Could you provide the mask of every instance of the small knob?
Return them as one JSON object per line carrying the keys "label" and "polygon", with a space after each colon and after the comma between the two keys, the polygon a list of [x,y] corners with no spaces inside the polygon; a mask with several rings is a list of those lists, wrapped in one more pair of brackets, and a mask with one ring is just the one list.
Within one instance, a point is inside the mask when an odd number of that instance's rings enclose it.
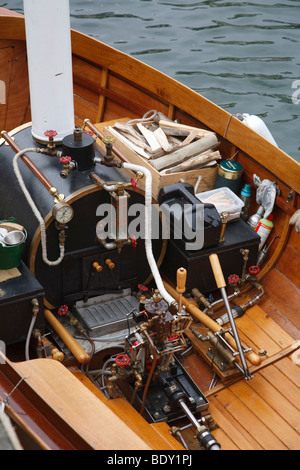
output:
{"label": "small knob", "polygon": [[137,288],[138,287],[140,291],[145,292],[149,291],[148,290],[148,287],[141,284],[138,284]]}
{"label": "small knob", "polygon": [[70,163],[71,159],[71,157],[69,156],[63,156],[61,157],[60,157],[59,161],[64,164],[66,164]]}
{"label": "small knob", "polygon": [[137,245],[137,240],[135,236],[133,235],[132,234],[130,238],[131,240],[131,244],[133,248],[134,246],[134,249]]}
{"label": "small knob", "polygon": [[105,262],[109,269],[113,269],[115,268],[115,264],[109,259],[106,259]]}
{"label": "small knob", "polygon": [[252,275],[256,275],[260,272],[260,268],[258,266],[254,265],[253,265],[249,267],[249,273]]}
{"label": "small knob", "polygon": [[115,363],[120,366],[125,366],[129,364],[130,360],[129,356],[126,354],[118,354],[115,359]]}
{"label": "small knob", "polygon": [[48,130],[44,132],[44,135],[50,139],[53,139],[57,134],[58,133],[54,130]]}
{"label": "small knob", "polygon": [[97,272],[101,272],[103,269],[103,268],[98,262],[94,262],[93,265],[92,265]]}
{"label": "small knob", "polygon": [[64,358],[64,356],[63,352],[59,351],[57,348],[53,348],[51,351],[52,358],[57,361],[62,362]]}
{"label": "small knob", "polygon": [[69,310],[67,305],[61,305],[58,309],[57,313],[58,313],[59,316],[63,316],[67,314],[68,310]]}
{"label": "small knob", "polygon": [[115,137],[110,136],[106,136],[104,137],[103,137],[102,141],[105,145],[110,144],[108,145],[112,145],[115,141],[116,140]]}
{"label": "small knob", "polygon": [[238,283],[239,281],[239,276],[236,274],[231,274],[228,278],[228,280],[229,284],[234,285]]}
{"label": "small knob", "polygon": [[137,181],[136,179],[132,177],[130,181],[133,189],[136,189],[137,187]]}

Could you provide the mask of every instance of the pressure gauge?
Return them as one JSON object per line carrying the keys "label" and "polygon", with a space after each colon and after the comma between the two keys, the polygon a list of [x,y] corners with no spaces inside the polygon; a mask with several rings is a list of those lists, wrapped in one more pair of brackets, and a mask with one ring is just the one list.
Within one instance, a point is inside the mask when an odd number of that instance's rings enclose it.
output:
{"label": "pressure gauge", "polygon": [[65,224],[69,222],[73,217],[74,213],[73,209],[68,203],[63,201],[64,202],[60,202],[55,205],[52,211],[53,216],[57,222],[61,224]]}

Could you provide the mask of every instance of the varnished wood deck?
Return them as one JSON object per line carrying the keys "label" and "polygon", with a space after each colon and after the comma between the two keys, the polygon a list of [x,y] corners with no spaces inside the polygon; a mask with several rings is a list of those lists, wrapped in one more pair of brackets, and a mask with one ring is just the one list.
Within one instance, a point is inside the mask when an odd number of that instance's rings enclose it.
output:
{"label": "varnished wood deck", "polygon": [[260,366],[256,370],[250,367],[250,371],[254,371],[254,378],[249,381],[241,380],[229,386],[218,385],[206,393],[210,403],[209,409],[219,428],[213,433],[222,445],[223,450],[239,449],[244,450],[300,450],[300,367],[292,361],[291,352],[290,346],[300,347],[300,343],[289,335],[258,306],[254,306],[241,318],[236,321],[242,339],[248,345],[252,345],[256,350],[265,349],[267,353]]}

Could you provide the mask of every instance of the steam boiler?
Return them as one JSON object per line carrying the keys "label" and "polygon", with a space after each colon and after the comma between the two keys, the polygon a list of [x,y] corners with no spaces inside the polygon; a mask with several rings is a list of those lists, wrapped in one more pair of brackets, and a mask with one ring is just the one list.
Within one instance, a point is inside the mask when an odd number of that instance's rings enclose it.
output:
{"label": "steam boiler", "polygon": [[[205,426],[199,424],[193,413],[208,409],[208,401],[183,368],[176,355],[187,348],[184,332],[193,321],[184,308],[165,290],[158,268],[165,254],[165,243],[162,237],[151,238],[151,227],[153,212],[151,178],[147,170],[123,161],[117,161],[111,151],[112,141],[103,139],[101,148],[96,142],[98,136],[77,127],[59,143],[53,141],[55,130],[46,131],[44,142],[37,144],[29,124],[10,135],[3,130],[2,137],[0,169],[3,180],[0,191],[2,218],[13,219],[27,234],[21,266],[25,262],[33,279],[40,284],[44,292],[39,303],[39,315],[45,308],[45,317],[53,328],[61,315],[71,316],[71,324],[79,325],[79,332],[91,342],[101,335],[114,334],[125,329],[120,354],[111,354],[108,364],[103,364],[104,373],[93,379],[110,399],[120,392],[151,421],[172,420],[187,416],[196,427],[199,441],[208,449],[220,447]],[[130,209],[134,206],[145,206],[145,213],[142,219],[145,224],[144,236],[139,238],[130,233],[131,222],[137,214]],[[18,312],[23,329],[18,337],[7,338],[8,343],[24,339],[30,320],[28,309],[19,304]],[[178,272],[178,294],[185,291],[186,269]],[[139,178],[147,178],[145,193],[136,188]],[[38,329],[44,334],[45,327],[43,314],[39,319]],[[87,354],[78,362],[88,363],[90,358]],[[145,285],[153,285],[152,294]],[[134,171],[135,177],[130,176],[127,170]],[[32,331],[29,327],[28,340]]]}
{"label": "steam boiler", "polygon": [[[101,233],[106,227],[99,227],[106,208],[113,204],[115,209],[121,197],[124,205],[128,200],[128,209],[131,205],[144,203],[144,195],[133,186],[125,171],[112,166],[101,165],[93,162],[104,159],[98,149],[94,149],[95,138],[78,130],[75,135],[67,136],[67,143],[55,147],[55,151],[45,145],[41,149],[44,153],[29,152],[13,164],[15,152],[9,145],[2,144],[0,169],[2,182],[0,191],[2,219],[13,218],[26,229],[27,235],[23,257],[30,270],[45,289],[45,301],[50,308],[66,304],[71,305],[80,300],[122,290],[144,282],[150,275],[150,269],[146,260],[143,240],[130,239],[130,233],[116,243],[108,245],[101,238]],[[32,136],[30,124],[14,134],[12,142],[15,149],[38,148]],[[160,240],[153,240],[153,248],[156,258],[159,258],[163,245]],[[65,152],[70,159],[69,169],[74,163],[74,170],[66,174]],[[41,227],[40,220],[45,220],[45,227]],[[79,132],[81,140],[77,141]],[[16,166],[19,172],[15,173]]]}

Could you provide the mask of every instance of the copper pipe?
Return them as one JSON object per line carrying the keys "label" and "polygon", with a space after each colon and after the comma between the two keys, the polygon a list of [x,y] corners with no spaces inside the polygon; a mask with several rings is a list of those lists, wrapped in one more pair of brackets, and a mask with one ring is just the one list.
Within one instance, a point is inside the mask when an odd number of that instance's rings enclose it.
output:
{"label": "copper pipe", "polygon": [[100,178],[96,173],[91,173],[90,176],[101,188],[105,183],[105,181]]}
{"label": "copper pipe", "polygon": [[148,340],[152,350],[153,359],[151,369],[148,376],[145,386],[142,399],[142,406],[140,411],[140,415],[142,415],[144,411],[145,407],[146,398],[149,386],[150,386],[151,381],[157,362],[157,357],[156,353],[155,346],[150,336],[147,332],[148,331],[144,331],[145,334]]}
{"label": "copper pipe", "polygon": [[[53,186],[43,174],[29,158],[28,158],[25,154],[20,157],[24,162],[37,177],[42,183],[49,191],[53,188]],[[22,150],[14,141],[9,135],[6,131],[2,131],[1,134],[2,136],[10,146],[16,153],[18,153]]]}
{"label": "copper pipe", "polygon": [[54,315],[50,310],[46,309],[44,311],[46,321],[48,322],[60,337],[64,343],[74,356],[80,364],[86,364],[90,361],[91,357],[79,344],[76,340],[60,322]]}
{"label": "copper pipe", "polygon": [[[104,136],[99,129],[98,129],[91,123],[89,119],[85,119],[84,122],[85,125],[92,131],[102,140],[104,137]],[[123,153],[118,150],[115,146],[112,146],[112,150],[120,160],[124,161],[122,162],[130,163],[130,161],[125,157]]]}

